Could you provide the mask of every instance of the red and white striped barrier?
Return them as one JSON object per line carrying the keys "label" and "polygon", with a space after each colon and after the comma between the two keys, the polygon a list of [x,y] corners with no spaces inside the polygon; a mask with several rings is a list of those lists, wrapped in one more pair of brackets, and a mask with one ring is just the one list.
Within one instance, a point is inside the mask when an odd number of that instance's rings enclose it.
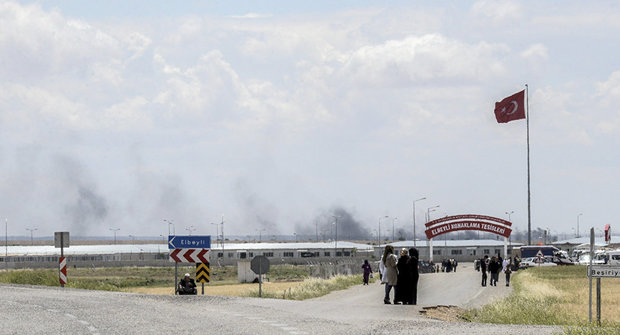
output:
{"label": "red and white striped barrier", "polygon": [[63,285],[67,284],[67,266],[66,257],[60,257],[59,260],[59,276],[60,284]]}

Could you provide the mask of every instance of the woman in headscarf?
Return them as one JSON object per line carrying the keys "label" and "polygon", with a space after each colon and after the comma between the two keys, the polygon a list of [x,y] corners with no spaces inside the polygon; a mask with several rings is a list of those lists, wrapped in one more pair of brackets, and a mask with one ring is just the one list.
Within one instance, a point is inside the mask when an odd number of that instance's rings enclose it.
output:
{"label": "woman in headscarf", "polygon": [[409,304],[416,305],[417,303],[417,286],[419,278],[418,264],[419,258],[419,251],[415,248],[409,249],[409,253],[410,259],[409,257],[408,265],[410,272],[411,277],[410,280],[410,290],[411,294],[410,295]]}
{"label": "woman in headscarf", "polygon": [[398,259],[397,266],[398,271],[397,280],[397,284],[394,302],[396,304],[400,303],[405,304],[409,303],[411,294],[411,278],[410,271],[408,263],[409,259],[408,252],[406,248],[402,248],[400,252],[400,258]]}
{"label": "woman in headscarf", "polygon": [[393,287],[397,285],[397,258],[394,254],[394,250],[393,245],[386,245],[382,259],[384,263],[385,267],[385,271],[384,275],[386,283],[385,286],[385,291],[384,304],[390,304],[390,292]]}
{"label": "woman in headscarf", "polygon": [[362,265],[363,271],[363,285],[368,285],[369,281],[369,277],[373,272],[368,260],[364,260],[364,264]]}

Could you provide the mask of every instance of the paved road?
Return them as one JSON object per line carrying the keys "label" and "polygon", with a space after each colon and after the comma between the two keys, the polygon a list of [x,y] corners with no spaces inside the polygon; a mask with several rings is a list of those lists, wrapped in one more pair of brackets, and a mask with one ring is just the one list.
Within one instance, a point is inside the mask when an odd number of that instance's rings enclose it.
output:
{"label": "paved road", "polygon": [[377,283],[369,286],[357,286],[345,291],[335,292],[324,297],[305,301],[204,296],[162,296],[13,285],[0,285],[0,334],[242,334],[469,334],[551,334],[555,328],[547,327],[482,325],[467,323],[452,323],[428,319],[418,314],[422,306],[441,305],[477,306],[508,293],[509,289],[503,286],[481,288],[478,282],[479,273],[464,266],[456,273],[425,274],[421,276],[419,288],[419,306],[383,305],[383,286]]}

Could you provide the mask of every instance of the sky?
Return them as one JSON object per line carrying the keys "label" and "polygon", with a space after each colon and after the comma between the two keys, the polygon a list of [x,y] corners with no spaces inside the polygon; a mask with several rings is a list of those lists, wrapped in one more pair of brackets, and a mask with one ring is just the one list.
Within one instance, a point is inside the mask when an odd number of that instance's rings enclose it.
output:
{"label": "sky", "polygon": [[341,237],[354,229],[386,236],[393,228],[411,234],[415,199],[415,221],[419,238],[428,212],[432,220],[445,215],[484,214],[512,220],[516,231],[528,230],[526,121],[520,120],[498,125],[493,114],[494,103],[528,87],[530,135],[531,226],[559,234],[585,233],[589,226],[601,231],[606,223],[616,227],[615,209],[620,199],[620,42],[620,4],[614,1],[293,1],[38,1],[0,1],[0,218],[6,218],[9,235],[27,235],[32,228],[39,237],[67,230],[73,235],[110,235],[119,227],[118,235],[160,236],[170,232],[167,220],[174,223],[175,234],[220,234],[216,224],[224,220],[225,235],[333,234],[335,215],[339,216]]}

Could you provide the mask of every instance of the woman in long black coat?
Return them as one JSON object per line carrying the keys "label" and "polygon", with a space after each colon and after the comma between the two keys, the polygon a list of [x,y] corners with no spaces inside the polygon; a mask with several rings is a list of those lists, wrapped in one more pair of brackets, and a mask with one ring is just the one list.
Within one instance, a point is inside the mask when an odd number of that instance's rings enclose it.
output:
{"label": "woman in long black coat", "polygon": [[398,277],[396,289],[395,300],[395,304],[402,302],[404,304],[409,303],[411,294],[411,281],[410,270],[408,264],[407,265],[409,258],[408,254],[407,249],[403,248],[400,253],[400,257],[397,264],[398,273]]}
{"label": "woman in long black coat", "polygon": [[410,259],[409,257],[408,266],[410,271],[411,279],[410,283],[411,283],[410,289],[411,295],[410,294],[409,304],[417,305],[417,286],[419,278],[418,264],[419,254],[417,248],[410,248],[409,251]]}

